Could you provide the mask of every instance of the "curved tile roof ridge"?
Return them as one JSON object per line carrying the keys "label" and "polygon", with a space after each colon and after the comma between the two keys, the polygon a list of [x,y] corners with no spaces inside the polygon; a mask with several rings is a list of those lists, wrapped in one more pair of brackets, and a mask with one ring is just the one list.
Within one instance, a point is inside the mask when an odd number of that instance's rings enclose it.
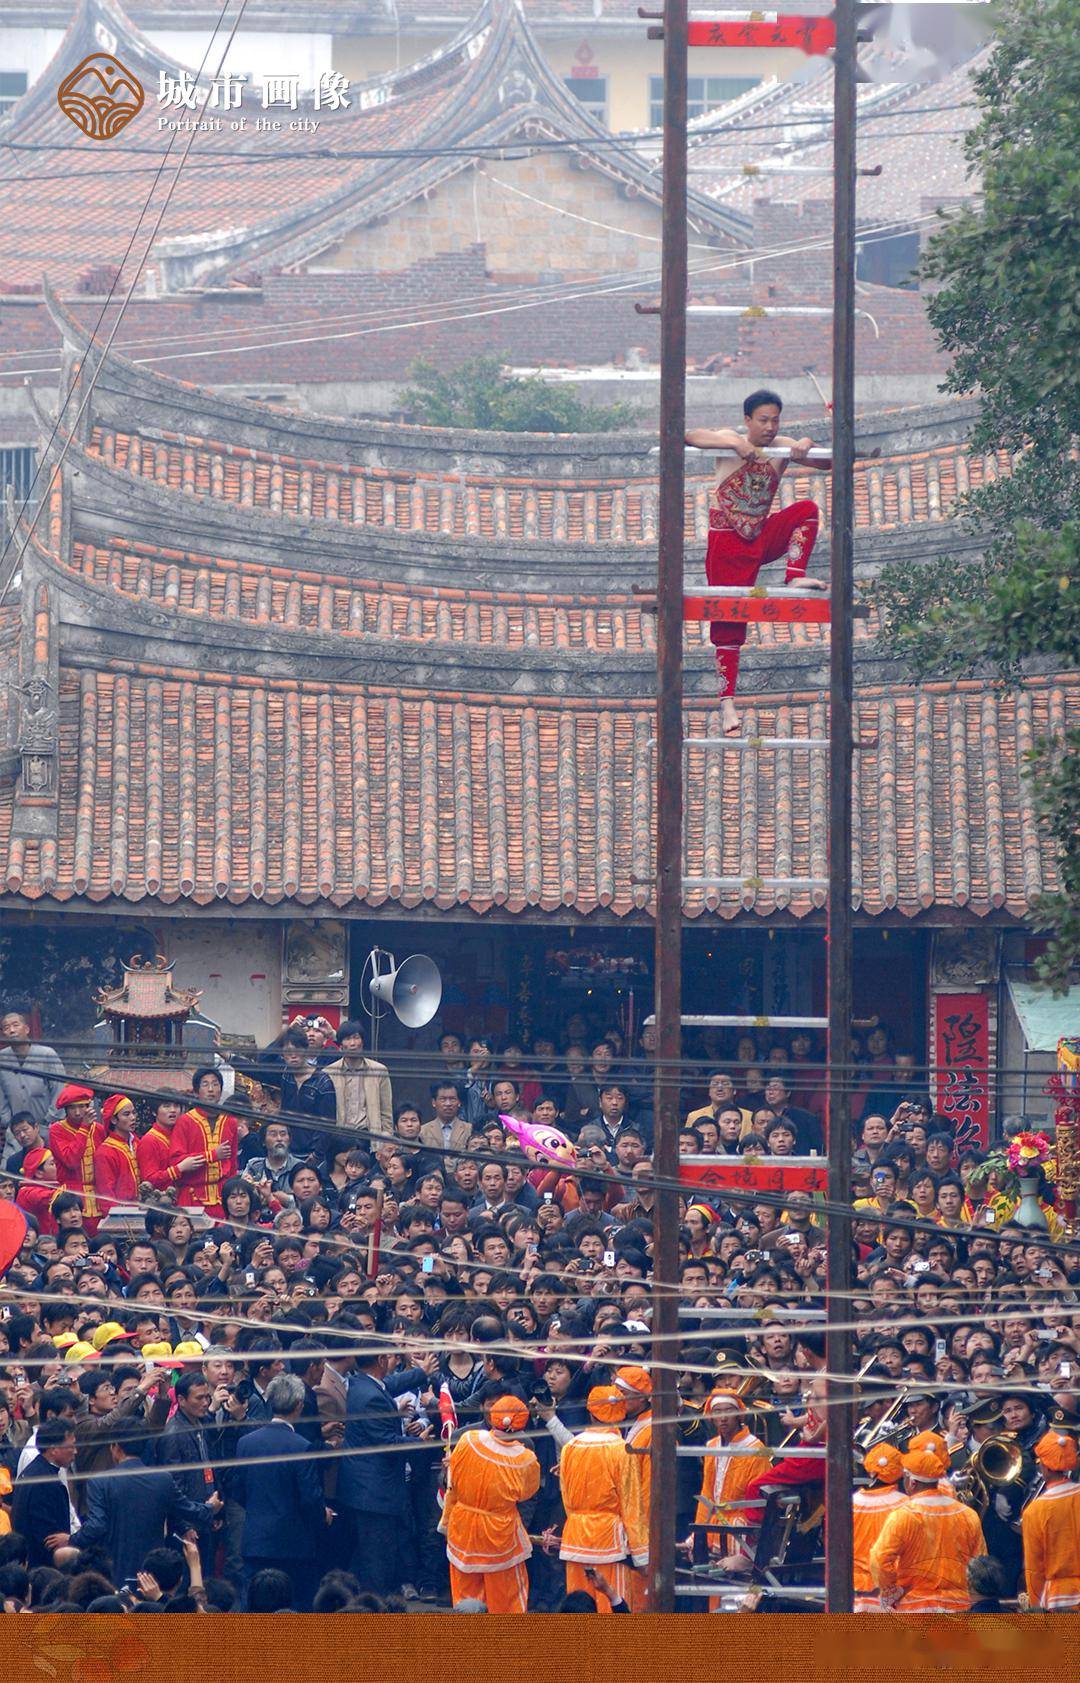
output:
{"label": "curved tile roof ridge", "polygon": [[[43,290],[46,307],[62,337],[72,379],[103,362],[89,409],[98,418],[115,409],[117,417],[129,417],[140,400],[153,411],[193,416],[192,428],[176,430],[195,439],[226,435],[225,448],[281,449],[267,440],[294,437],[293,453],[307,460],[377,466],[421,460],[427,466],[441,461],[454,475],[482,460],[497,464],[500,477],[512,472],[514,462],[551,461],[553,473],[565,474],[567,462],[630,463],[641,477],[655,476],[656,462],[651,453],[658,435],[650,433],[539,433],[483,431],[356,417],[325,416],[221,392],[134,361],[113,347],[103,361],[100,344],[46,281]],[[972,419],[972,403],[951,397],[934,404],[890,409],[859,416],[860,431],[886,437],[891,430],[905,431],[913,421],[919,431],[967,431]],[[303,441],[319,441],[325,453],[316,458]],[[633,476],[630,468],[621,466],[619,473]]]}
{"label": "curved tile roof ridge", "polygon": [[[370,685],[246,679],[117,660],[108,671],[90,662],[60,666],[60,826],[55,839],[12,834],[11,788],[0,790],[0,887],[28,904],[81,898],[93,903],[401,907],[591,915],[648,918],[649,837],[655,792],[649,744],[653,704],[423,693]],[[1034,897],[1057,883],[1052,843],[1037,831],[1021,780],[1024,745],[1052,719],[1080,718],[1080,679],[1035,681],[1015,696],[976,683],[865,693],[858,700],[859,729],[877,734],[877,745],[858,756],[855,905],[866,917],[912,919],[948,906],[978,917],[1024,918]],[[804,918],[821,910],[813,894],[767,892],[758,877],[780,853],[797,874],[817,875],[818,828],[806,815],[822,797],[821,777],[802,757],[783,750],[743,758],[742,776],[729,786],[697,757],[688,779],[687,864],[690,871],[738,875],[742,889],[689,893],[686,916]],[[761,733],[821,734],[823,699],[783,696],[746,702],[746,714]],[[714,703],[688,707],[688,728],[713,732],[719,725]],[[111,795],[119,774],[129,794],[122,813]],[[163,809],[174,821],[150,835],[150,815]],[[559,816],[546,826],[534,821],[540,809]],[[440,820],[452,802],[456,823]]]}

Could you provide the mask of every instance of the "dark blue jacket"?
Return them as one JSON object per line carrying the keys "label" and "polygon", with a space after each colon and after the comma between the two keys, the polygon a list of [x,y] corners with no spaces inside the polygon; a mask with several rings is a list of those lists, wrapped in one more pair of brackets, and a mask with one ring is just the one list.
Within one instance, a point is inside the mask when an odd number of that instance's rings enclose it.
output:
{"label": "dark blue jacket", "polygon": [[289,1424],[277,1419],[242,1436],[236,1449],[239,1459],[233,1493],[246,1512],[240,1553],[247,1559],[312,1558],[325,1519],[320,1466],[310,1458],[311,1445]]}
{"label": "dark blue jacket", "polygon": [[201,1535],[209,1529],[213,1517],[203,1502],[194,1502],[182,1494],[173,1475],[163,1468],[148,1467],[140,1460],[132,1457],[89,1480],[86,1489],[86,1516],[77,1537],[80,1548],[102,1543],[113,1562],[113,1581],[118,1585],[137,1574],[149,1550],[163,1545],[167,1531],[183,1531],[193,1526]]}
{"label": "dark blue jacket", "polygon": [[402,1419],[386,1386],[362,1370],[351,1377],[348,1385],[344,1442],[338,1470],[337,1497],[344,1506],[357,1510],[382,1514],[404,1514],[406,1510],[406,1469],[405,1442]]}
{"label": "dark blue jacket", "polygon": [[[326,1154],[332,1137],[319,1124],[335,1125],[337,1118],[336,1090],[330,1078],[323,1070],[315,1069],[303,1083],[298,1084],[291,1071],[286,1070],[282,1078],[281,1099],[281,1111],[288,1116],[292,1149],[302,1157],[312,1152]],[[292,1119],[297,1115],[312,1118],[312,1126],[305,1127]]]}
{"label": "dark blue jacket", "polygon": [[44,1539],[52,1534],[68,1534],[70,1527],[70,1505],[67,1490],[58,1475],[58,1469],[39,1454],[14,1483],[11,1518],[12,1529],[26,1538],[28,1546],[28,1566],[52,1565],[52,1553],[46,1549]]}
{"label": "dark blue jacket", "polygon": [[161,1466],[176,1468],[172,1475],[181,1493],[194,1502],[205,1502],[219,1487],[219,1481],[210,1462],[209,1435],[214,1423],[209,1417],[196,1428],[178,1411],[167,1424],[158,1441],[158,1461]]}

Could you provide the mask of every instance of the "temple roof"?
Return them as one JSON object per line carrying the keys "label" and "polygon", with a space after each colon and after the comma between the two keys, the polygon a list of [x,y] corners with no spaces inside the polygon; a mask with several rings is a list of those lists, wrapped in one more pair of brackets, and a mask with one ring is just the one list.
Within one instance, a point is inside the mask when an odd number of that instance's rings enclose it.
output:
{"label": "temple roof", "polygon": [[[538,703],[465,694],[429,694],[307,681],[271,682],[113,661],[108,669],[62,666],[59,687],[59,822],[56,838],[12,837],[10,787],[0,797],[0,877],[7,895],[28,902],[218,906],[439,909],[645,914],[654,809],[653,704],[555,700]],[[1080,680],[1032,684],[1018,697],[978,684],[859,694],[858,731],[877,745],[856,755],[854,904],[866,916],[1005,912],[1021,919],[1039,893],[1057,886],[1051,846],[1038,829],[1031,792],[1021,781],[1022,756],[1050,722],[1080,724]],[[826,773],[823,755],[777,751],[740,754],[736,769],[722,778],[720,756],[694,752],[688,769],[687,872],[747,878],[746,890],[688,894],[686,913],[807,915],[821,905],[820,892],[767,892],[751,879],[771,874],[819,876],[825,871]],[[827,711],[819,699],[755,700],[744,715],[748,732],[821,735]],[[718,712],[692,707],[686,725],[694,735],[719,733]]]}
{"label": "temple roof", "polygon": [[[159,78],[196,87],[199,106],[210,88],[157,49],[112,0],[83,0],[49,68],[0,123],[6,161],[0,164],[0,183],[19,181],[0,229],[0,290],[37,290],[43,275],[64,292],[86,284],[95,271],[122,269],[121,287],[138,261],[154,273],[159,290],[218,281],[250,271],[252,265],[300,265],[333,247],[352,230],[391,215],[471,165],[471,156],[452,148],[575,137],[583,166],[659,205],[660,180],[630,146],[613,145],[609,134],[574,98],[538,50],[516,0],[486,0],[453,40],[422,61],[350,88],[348,109],[320,111],[318,133],[291,131],[290,123],[316,120],[312,94],[300,94],[296,108],[274,106],[267,114],[282,118],[280,132],[230,129],[226,111],[221,131],[199,132],[188,156],[186,135],[159,128],[159,118],[216,117],[215,108],[158,103]],[[112,53],[145,90],[144,105],[113,142],[86,139],[57,105],[56,87],[89,53]],[[719,244],[747,243],[749,221],[694,194],[691,223]]]}
{"label": "temple roof", "polygon": [[[0,885],[8,906],[81,902],[109,908],[379,912],[648,919],[655,805],[653,628],[630,588],[652,575],[656,476],[647,438],[477,434],[297,415],[194,388],[109,356],[91,393],[101,353],[68,321],[63,393],[78,430],[49,447],[63,461],[35,530],[17,529],[19,621],[3,643],[15,706],[0,762]],[[907,687],[874,645],[872,620],[858,627],[854,904],[865,919],[1022,919],[1038,895],[1057,886],[1054,853],[1023,778],[1024,754],[1040,733],[1080,718],[1080,679],[1045,676],[1012,695],[987,682]],[[767,892],[761,877],[820,877],[825,870],[827,766],[821,752],[689,750],[687,763],[686,872],[737,877],[744,887],[686,894],[688,917],[820,918],[820,891]],[[943,442],[960,409],[892,418],[903,446],[859,467],[857,534],[862,578],[886,556],[962,552],[974,541],[955,520],[957,495],[1010,466]],[[827,636],[819,627],[769,626],[751,632],[742,702],[746,734],[823,735],[827,724]],[[711,652],[700,625],[687,627],[687,734],[719,735]],[[692,480],[687,497],[688,568],[699,566],[707,481]],[[828,498],[823,480],[800,473],[783,492]]]}

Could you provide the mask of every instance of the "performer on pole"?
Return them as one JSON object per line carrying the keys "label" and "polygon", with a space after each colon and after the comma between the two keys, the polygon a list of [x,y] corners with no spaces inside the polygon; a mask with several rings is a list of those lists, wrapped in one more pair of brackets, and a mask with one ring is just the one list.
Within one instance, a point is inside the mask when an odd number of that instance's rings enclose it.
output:
{"label": "performer on pole", "polygon": [[[782,400],[777,393],[761,388],[744,399],[745,433],[729,429],[695,429],[686,433],[686,444],[699,448],[735,451],[735,457],[720,459],[720,476],[710,510],[706,571],[708,584],[753,587],[763,564],[784,558],[786,566],[784,583],[798,582],[809,589],[825,589],[825,581],[805,576],[821,517],[816,502],[802,499],[774,513],[769,513],[787,463],[758,454],[765,448],[789,448],[792,462],[804,463],[814,443],[807,437],[796,439],[779,434]],[[734,701],[741,649],[747,635],[746,623],[712,621],[710,630],[719,676],[724,735],[739,736],[739,720]]]}

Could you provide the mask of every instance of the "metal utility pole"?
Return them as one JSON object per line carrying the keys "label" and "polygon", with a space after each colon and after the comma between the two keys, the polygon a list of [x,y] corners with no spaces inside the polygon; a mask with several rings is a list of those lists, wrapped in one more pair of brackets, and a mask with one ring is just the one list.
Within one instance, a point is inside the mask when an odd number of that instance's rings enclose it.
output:
{"label": "metal utility pole", "polygon": [[676,1418],[678,1398],[674,1361],[678,1343],[678,1146],[681,1038],[681,955],[682,933],[684,471],[687,271],[687,0],[666,0],[664,15],[664,82],[660,417],[659,538],[657,598],[657,860],[655,954],[657,1046],[653,1164],[659,1183],[654,1206],[654,1304],[652,1324],[658,1361],[652,1370],[653,1412],[649,1549],[652,1611],[672,1612],[675,1599]]}
{"label": "metal utility pole", "polygon": [[[831,550],[830,739],[828,946],[828,1197],[831,1204],[851,1208],[850,1041],[853,1012],[852,813],[853,681],[853,523],[857,0],[839,0],[835,11],[833,308],[833,442]],[[826,1465],[826,1611],[852,1612],[853,1599],[852,1478],[854,1416],[852,1339],[842,1326],[850,1320],[852,1265],[850,1220],[829,1218],[827,1236],[827,1317],[828,1455]]]}

